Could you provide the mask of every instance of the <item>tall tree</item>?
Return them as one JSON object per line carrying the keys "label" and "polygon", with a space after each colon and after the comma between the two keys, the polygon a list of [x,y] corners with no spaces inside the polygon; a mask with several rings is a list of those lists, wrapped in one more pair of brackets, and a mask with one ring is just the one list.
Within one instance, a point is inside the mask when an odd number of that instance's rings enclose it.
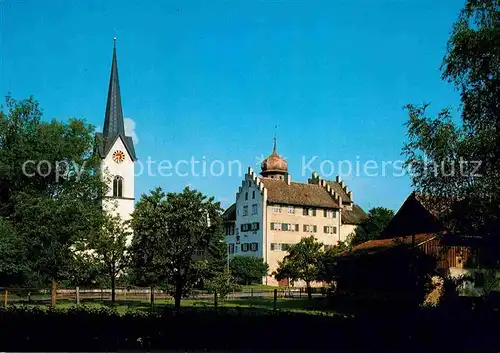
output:
{"label": "tall tree", "polygon": [[161,188],[155,188],[149,195],[143,194],[140,200],[136,205],[131,222],[134,233],[130,250],[130,267],[129,272],[132,282],[141,286],[145,285],[151,288],[151,305],[154,305],[154,289],[164,282],[166,276],[165,271],[165,267],[168,261],[166,248],[167,244],[164,240],[167,236],[167,221],[165,209],[165,201],[166,195]]}
{"label": "tall tree", "polygon": [[198,279],[195,255],[195,250],[201,248],[208,249],[210,245],[219,240],[221,232],[221,216],[222,210],[219,203],[215,202],[213,197],[209,198],[198,191],[187,188],[181,193],[165,193],[158,187],[149,195],[143,195],[134,212],[132,222],[134,233],[132,252],[133,262],[139,276],[151,285],[156,285],[165,280],[172,286],[175,306],[179,310],[182,297]]}
{"label": "tall tree", "polygon": [[128,251],[127,240],[131,233],[119,215],[114,215],[105,213],[102,229],[91,237],[86,245],[92,251],[88,252],[88,257],[93,257],[97,262],[103,266],[107,275],[111,289],[111,298],[113,305],[115,302],[116,284],[116,280],[119,275],[123,273],[128,264]]}
{"label": "tall tree", "polygon": [[460,125],[455,124],[452,119],[451,110],[445,109],[434,118],[428,116],[427,106],[407,106],[409,114],[408,128],[409,140],[403,151],[407,157],[407,164],[413,167],[413,184],[417,191],[442,197],[436,199],[436,209],[450,209],[447,227],[458,233],[480,235],[485,241],[484,249],[491,253],[486,258],[495,259],[499,257],[497,231],[500,227],[500,102],[498,98],[500,94],[500,0],[468,0],[454,25],[448,42],[447,51],[442,63],[442,78],[453,84],[460,93],[462,104]]}
{"label": "tall tree", "polygon": [[299,280],[303,280],[306,284],[309,300],[312,300],[311,287],[311,282],[318,280],[320,277],[323,244],[319,242],[312,236],[302,238],[300,242],[291,246],[290,247],[288,253],[281,262],[279,262],[278,268],[274,273],[276,280],[287,279],[293,282]]}
{"label": "tall tree", "polygon": [[378,239],[383,231],[394,215],[393,210],[382,207],[376,207],[371,209],[370,209],[367,216],[356,230],[356,231],[352,240],[352,245],[357,245],[367,241],[372,240]]}
{"label": "tall tree", "polygon": [[99,201],[104,194],[106,187],[99,175],[100,160],[94,153],[93,127],[80,120],[71,120],[67,123],[62,123],[55,120],[48,122],[41,121],[42,113],[34,99],[19,101],[7,97],[5,110],[0,113],[0,179],[1,185],[0,214],[10,220],[23,246],[29,273],[34,273],[45,283],[52,282],[51,304],[55,306],[55,297],[57,282],[68,269],[73,256],[71,250],[77,239],[99,228],[101,209]]}

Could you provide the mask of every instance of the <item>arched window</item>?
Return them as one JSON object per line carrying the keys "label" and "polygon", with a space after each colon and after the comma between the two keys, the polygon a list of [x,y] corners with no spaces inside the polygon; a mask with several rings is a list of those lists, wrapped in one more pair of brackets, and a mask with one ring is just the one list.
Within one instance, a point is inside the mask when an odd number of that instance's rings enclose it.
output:
{"label": "arched window", "polygon": [[113,197],[122,197],[123,193],[123,178],[120,176],[115,176],[113,180]]}

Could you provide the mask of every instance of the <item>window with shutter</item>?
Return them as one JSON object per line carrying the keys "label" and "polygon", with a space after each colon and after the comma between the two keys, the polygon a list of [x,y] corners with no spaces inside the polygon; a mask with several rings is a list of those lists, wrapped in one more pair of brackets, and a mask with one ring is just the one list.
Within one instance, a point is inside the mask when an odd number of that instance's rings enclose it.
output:
{"label": "window with shutter", "polygon": [[289,230],[288,227],[289,225],[285,223],[283,223],[282,226],[282,230],[284,231],[288,231]]}

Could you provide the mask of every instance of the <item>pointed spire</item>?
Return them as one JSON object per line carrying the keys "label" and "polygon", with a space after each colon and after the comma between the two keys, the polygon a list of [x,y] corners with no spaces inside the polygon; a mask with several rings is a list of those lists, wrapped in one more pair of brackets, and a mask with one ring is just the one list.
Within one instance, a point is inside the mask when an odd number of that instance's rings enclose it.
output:
{"label": "pointed spire", "polygon": [[114,39],[113,54],[107,101],[103,133],[104,137],[110,139],[119,134],[125,136],[124,124],[120,90],[118,72],[116,49],[116,36]]}
{"label": "pointed spire", "polygon": [[277,140],[276,135],[277,125],[275,125],[274,138],[274,142],[272,155],[277,155],[277,146],[276,142]]}

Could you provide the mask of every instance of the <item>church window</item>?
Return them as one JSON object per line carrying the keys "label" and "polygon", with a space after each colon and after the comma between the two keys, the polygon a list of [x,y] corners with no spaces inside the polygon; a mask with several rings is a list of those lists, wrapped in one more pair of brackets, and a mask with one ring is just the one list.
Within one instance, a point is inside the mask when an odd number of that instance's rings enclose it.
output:
{"label": "church window", "polygon": [[120,176],[115,176],[113,180],[113,197],[122,197],[123,193],[123,178]]}

